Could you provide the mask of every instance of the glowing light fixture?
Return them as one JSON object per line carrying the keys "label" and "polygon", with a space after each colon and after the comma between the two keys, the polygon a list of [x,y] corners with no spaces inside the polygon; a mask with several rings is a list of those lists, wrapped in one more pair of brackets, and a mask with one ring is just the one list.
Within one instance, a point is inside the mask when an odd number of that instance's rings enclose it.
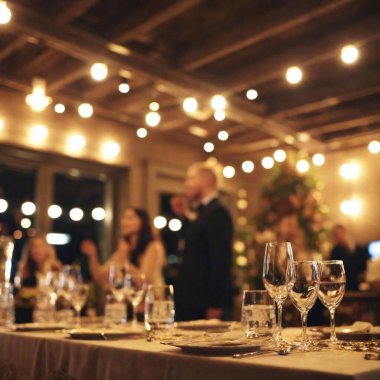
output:
{"label": "glowing light fixture", "polygon": [[312,160],[313,164],[317,166],[322,166],[325,162],[325,157],[324,155],[320,153],[317,153],[313,155]]}
{"label": "glowing light fixture", "polygon": [[238,209],[243,210],[247,209],[248,205],[248,201],[245,199],[240,199],[237,201],[237,205]]}
{"label": "glowing light fixture", "polygon": [[205,152],[209,153],[213,152],[215,147],[214,148],[214,144],[210,142],[207,142],[205,143],[203,149],[204,147]]}
{"label": "glowing light fixture", "polygon": [[261,162],[263,167],[263,168],[268,169],[269,169],[273,168],[274,164],[274,159],[272,157],[268,156],[267,156],[263,158]]}
{"label": "glowing light fixture", "polygon": [[48,244],[55,245],[65,245],[69,243],[71,239],[69,234],[57,233],[49,233],[46,235],[46,239],[48,243]]}
{"label": "glowing light fixture", "polygon": [[368,145],[368,149],[370,153],[375,154],[379,153],[380,151],[380,142],[375,140],[373,141],[371,141]]}
{"label": "glowing light fixture", "polygon": [[86,144],[86,140],[85,137],[79,134],[74,134],[69,137],[67,141],[67,146],[69,150],[74,152],[78,152],[84,148]]}
{"label": "glowing light fixture", "polygon": [[356,62],[359,57],[359,50],[353,45],[347,45],[343,47],[341,51],[341,60],[346,64],[351,64],[355,62]]}
{"label": "glowing light fixture", "polygon": [[234,177],[235,175],[235,168],[232,166],[225,166],[223,169],[223,176],[228,179],[230,179]]}
{"label": "glowing light fixture", "polygon": [[125,94],[129,92],[130,91],[130,87],[128,83],[124,82],[123,82],[119,84],[118,88],[119,92]]}
{"label": "glowing light fixture", "polygon": [[302,79],[302,75],[303,77],[302,71],[299,67],[295,66],[291,67],[289,67],[286,72],[286,77],[287,81],[291,84],[298,84]]}
{"label": "glowing light fixture", "polygon": [[46,96],[45,90],[46,86],[46,80],[39,78],[34,78],[32,82],[32,93],[27,95],[25,99],[27,104],[31,107],[33,111],[38,112],[42,111],[51,103],[52,99]]}
{"label": "glowing light fixture", "polygon": [[7,1],[0,1],[0,24],[8,24],[12,17],[12,15],[11,11],[7,5]]}
{"label": "glowing light fixture", "polygon": [[84,214],[82,209],[78,208],[74,208],[70,210],[69,214],[70,218],[74,221],[79,221],[83,218]]}
{"label": "glowing light fixture", "polygon": [[274,157],[275,161],[280,162],[284,162],[286,158],[286,153],[283,149],[279,149],[274,152]]}
{"label": "glowing light fixture", "polygon": [[308,161],[304,159],[302,159],[298,161],[296,165],[296,169],[301,173],[305,173],[310,169],[310,165]]}
{"label": "glowing light fixture", "polygon": [[47,139],[48,133],[48,129],[43,125],[37,125],[32,128],[31,128],[29,132],[29,136],[32,142],[37,143],[41,143],[45,140]]}
{"label": "glowing light fixture", "polygon": [[253,172],[254,168],[254,163],[252,161],[248,160],[247,160],[242,163],[242,169],[245,173],[249,173]]}
{"label": "glowing light fixture", "polygon": [[169,221],[169,225],[168,225],[170,230],[174,232],[175,232],[179,231],[182,227],[182,222],[178,219],[174,218]]}
{"label": "glowing light fixture", "polygon": [[347,179],[345,180],[353,181],[357,179],[359,177],[360,173],[360,167],[357,163],[353,162],[349,163],[346,163],[341,166],[339,171],[342,178]]}
{"label": "glowing light fixture", "polygon": [[0,213],[4,213],[8,208],[8,202],[4,199],[0,199]]}
{"label": "glowing light fixture", "polygon": [[223,130],[221,131],[219,131],[218,134],[218,139],[222,141],[224,141],[228,140],[229,136],[228,132]]}
{"label": "glowing light fixture", "polygon": [[362,204],[360,200],[358,199],[352,199],[350,200],[346,200],[341,203],[340,208],[341,212],[345,215],[355,217],[359,215],[361,213],[362,209]]}
{"label": "glowing light fixture", "polygon": [[158,102],[151,102],[149,105],[149,109],[154,112],[157,112],[159,110],[160,106]]}
{"label": "glowing light fixture", "polygon": [[257,91],[253,89],[249,89],[246,93],[246,95],[247,99],[251,100],[255,100],[258,96],[258,92]]}
{"label": "glowing light fixture", "polygon": [[59,114],[61,114],[65,112],[65,106],[63,104],[59,103],[57,103],[54,107],[54,111]]}
{"label": "glowing light fixture", "polygon": [[156,127],[160,122],[161,118],[159,114],[160,113],[154,112],[150,112],[146,114],[145,118],[146,124],[150,127]]}
{"label": "glowing light fixture", "polygon": [[214,95],[211,100],[211,106],[214,111],[224,110],[226,107],[227,103],[225,97],[222,95]]}
{"label": "glowing light fixture", "polygon": [[102,155],[106,158],[113,158],[117,156],[120,152],[120,145],[117,143],[113,141],[107,141],[109,142],[105,142],[102,147]]}
{"label": "glowing light fixture", "polygon": [[143,138],[147,137],[148,133],[147,129],[145,128],[139,128],[136,132],[136,133],[139,138]]}
{"label": "glowing light fixture", "polygon": [[83,118],[90,118],[93,114],[93,108],[91,104],[87,103],[83,103],[79,105],[78,110],[79,115]]}
{"label": "glowing light fixture", "polygon": [[167,224],[167,219],[165,217],[161,216],[158,216],[154,218],[153,223],[155,228],[159,229],[163,229]]}
{"label": "glowing light fixture", "polygon": [[226,114],[224,110],[218,110],[214,112],[214,116],[215,120],[219,121],[223,121],[225,119],[226,115]]}
{"label": "glowing light fixture", "polygon": [[197,110],[198,106],[198,102],[197,102],[196,98],[192,97],[188,97],[184,99],[183,104],[183,108],[185,112],[189,113],[193,113]]}
{"label": "glowing light fixture", "polygon": [[53,219],[55,219],[59,218],[62,214],[62,208],[60,206],[56,205],[50,205],[48,209],[48,216]]}
{"label": "glowing light fixture", "polygon": [[36,207],[34,203],[29,201],[25,202],[24,202],[21,207],[21,210],[24,215],[29,216],[34,214],[36,210]]}
{"label": "glowing light fixture", "polygon": [[233,246],[234,250],[238,253],[243,253],[246,247],[243,241],[238,240],[234,242]]}
{"label": "glowing light fixture", "polygon": [[0,118],[0,130],[2,130],[3,129],[5,124],[3,119]]}
{"label": "glowing light fixture", "polygon": [[94,80],[99,81],[103,81],[108,75],[108,68],[106,64],[102,63],[96,63],[92,65],[91,70],[91,75]]}
{"label": "glowing light fixture", "polygon": [[93,209],[91,214],[93,219],[97,221],[101,221],[105,219],[106,214],[104,208],[100,207],[97,207]]}
{"label": "glowing light fixture", "polygon": [[26,218],[22,218],[20,223],[22,228],[27,229],[31,227],[32,223],[30,219]]}

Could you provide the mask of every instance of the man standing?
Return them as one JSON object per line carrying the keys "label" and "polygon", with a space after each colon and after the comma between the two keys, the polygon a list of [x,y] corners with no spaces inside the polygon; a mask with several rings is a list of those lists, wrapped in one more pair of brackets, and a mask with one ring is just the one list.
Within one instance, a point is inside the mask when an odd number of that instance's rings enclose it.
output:
{"label": "man standing", "polygon": [[197,319],[228,318],[232,308],[232,287],[230,270],[232,265],[232,243],[233,227],[231,217],[228,211],[220,202],[218,198],[216,174],[211,168],[202,163],[198,163],[191,166],[188,171],[185,184],[188,199],[198,205],[196,217],[188,219],[184,225],[185,243],[182,266],[179,271],[178,281],[175,289],[176,307],[176,319],[180,321]]}

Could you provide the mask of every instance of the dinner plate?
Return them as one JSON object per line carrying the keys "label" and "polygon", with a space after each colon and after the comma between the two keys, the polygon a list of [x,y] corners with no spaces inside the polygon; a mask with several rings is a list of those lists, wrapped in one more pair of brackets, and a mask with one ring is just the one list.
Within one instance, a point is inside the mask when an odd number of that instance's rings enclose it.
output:
{"label": "dinner plate", "polygon": [[205,321],[191,321],[189,322],[178,322],[177,324],[177,328],[185,330],[198,331],[218,331],[227,330],[231,326],[232,322],[224,321],[209,323]]}
{"label": "dinner plate", "polygon": [[68,332],[70,338],[74,339],[85,340],[107,340],[127,338],[140,337],[146,332],[142,330],[128,329],[106,329],[108,328],[100,329],[92,329],[80,328],[78,329],[74,329]]}
{"label": "dinner plate", "polygon": [[16,324],[13,329],[14,331],[21,332],[46,331],[50,331],[61,330],[67,327],[63,325],[55,323],[26,323],[24,324]]}
{"label": "dinner plate", "polygon": [[[380,327],[375,325],[375,327],[368,323],[357,322],[352,325],[336,327],[336,335],[339,340],[350,340],[363,341],[376,340],[380,339]],[[330,335],[330,327],[316,327],[310,329],[313,331],[320,332],[324,337],[328,338]]]}

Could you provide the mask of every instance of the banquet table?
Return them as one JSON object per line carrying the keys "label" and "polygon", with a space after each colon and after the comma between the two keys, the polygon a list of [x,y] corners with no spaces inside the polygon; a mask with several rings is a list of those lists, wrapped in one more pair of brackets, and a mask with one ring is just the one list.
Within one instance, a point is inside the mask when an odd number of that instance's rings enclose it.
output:
{"label": "banquet table", "polygon": [[380,360],[364,360],[364,352],[342,351],[326,351],[307,353],[294,352],[286,356],[281,356],[274,353],[241,359],[226,357],[204,356],[185,353],[178,348],[160,344],[158,341],[148,342],[143,338],[126,338],[118,340],[73,340],[68,338],[67,334],[60,332],[14,332],[2,330],[0,334],[0,380],[103,380],[126,379],[145,380],[149,379],[162,380],[176,379],[180,380],[207,379],[227,380],[231,379],[290,380],[332,380],[380,380]]}

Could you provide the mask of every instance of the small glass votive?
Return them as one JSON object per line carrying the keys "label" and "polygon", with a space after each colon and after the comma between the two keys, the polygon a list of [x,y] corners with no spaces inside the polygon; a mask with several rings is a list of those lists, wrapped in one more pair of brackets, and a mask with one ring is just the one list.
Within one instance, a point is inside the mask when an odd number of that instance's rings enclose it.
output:
{"label": "small glass votive", "polygon": [[256,338],[268,336],[272,336],[276,325],[275,308],[274,302],[266,290],[244,290],[243,295],[242,305],[241,324],[247,338]]}

